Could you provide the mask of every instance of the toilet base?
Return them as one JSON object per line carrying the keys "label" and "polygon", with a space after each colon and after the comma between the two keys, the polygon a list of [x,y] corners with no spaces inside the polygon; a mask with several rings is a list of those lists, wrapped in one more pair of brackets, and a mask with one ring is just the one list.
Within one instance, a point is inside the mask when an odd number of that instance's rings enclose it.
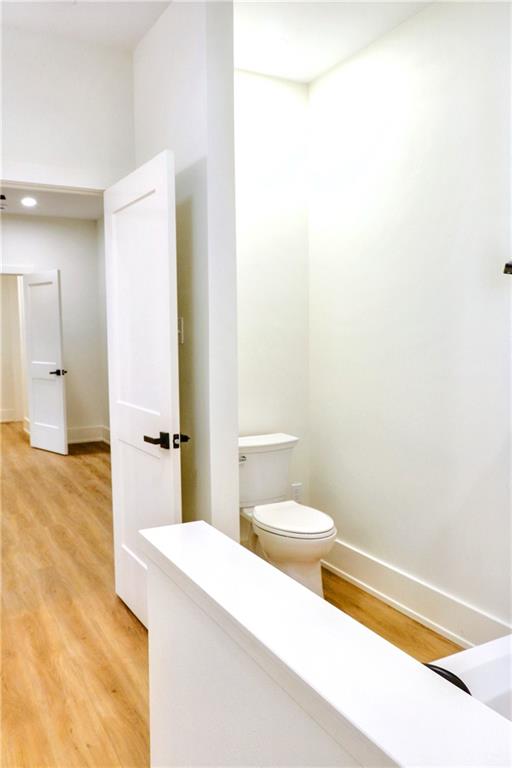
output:
{"label": "toilet base", "polygon": [[275,562],[266,557],[266,560],[286,574],[320,596],[324,598],[323,590],[321,566],[320,562],[313,563]]}
{"label": "toilet base", "polygon": [[258,537],[254,531],[252,525],[252,519],[242,515],[240,517],[240,544],[250,551],[265,559],[267,559],[263,554],[259,542]]}
{"label": "toilet base", "polygon": [[258,538],[265,559],[286,574],[323,598],[321,562],[330,551],[334,543],[336,535],[336,528],[327,537],[315,539],[308,539],[289,537],[274,534],[261,528],[253,523],[253,529]]}
{"label": "toilet base", "polygon": [[301,538],[278,535],[262,528],[255,523],[251,514],[245,509],[241,511],[241,542],[245,547],[318,595],[323,598],[323,590],[321,564],[322,559],[326,557],[333,545],[336,537],[336,530],[333,526],[332,532],[325,537],[315,538]]}

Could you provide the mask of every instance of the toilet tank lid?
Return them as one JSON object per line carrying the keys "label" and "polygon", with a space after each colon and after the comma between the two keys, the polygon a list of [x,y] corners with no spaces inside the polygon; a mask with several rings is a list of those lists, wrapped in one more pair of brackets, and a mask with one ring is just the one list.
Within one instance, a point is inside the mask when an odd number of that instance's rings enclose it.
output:
{"label": "toilet tank lid", "polygon": [[294,436],[282,433],[269,434],[246,436],[241,436],[238,441],[239,451],[248,452],[255,452],[269,450],[277,450],[287,448],[291,448],[298,443],[299,438]]}

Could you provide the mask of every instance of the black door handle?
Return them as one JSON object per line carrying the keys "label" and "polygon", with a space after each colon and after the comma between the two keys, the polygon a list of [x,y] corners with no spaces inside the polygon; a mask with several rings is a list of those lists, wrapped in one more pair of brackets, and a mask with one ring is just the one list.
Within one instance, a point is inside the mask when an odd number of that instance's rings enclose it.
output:
{"label": "black door handle", "polygon": [[50,375],[63,376],[68,372],[66,369],[57,369],[54,371],[50,371],[49,373]]}
{"label": "black door handle", "polygon": [[143,438],[145,442],[160,446],[162,448],[166,449],[170,449],[170,437],[169,433],[165,432],[160,432],[160,436],[156,438],[151,437],[146,435],[145,434]]}

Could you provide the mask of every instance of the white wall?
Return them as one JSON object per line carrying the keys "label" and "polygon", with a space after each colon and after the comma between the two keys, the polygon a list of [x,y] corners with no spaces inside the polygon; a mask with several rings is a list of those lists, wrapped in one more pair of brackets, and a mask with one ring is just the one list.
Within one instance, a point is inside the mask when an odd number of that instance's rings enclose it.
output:
{"label": "white wall", "polygon": [[308,223],[306,163],[308,90],[306,85],[244,72],[237,72],[235,78],[236,194],[238,283],[239,373],[239,417],[241,434],[285,432],[299,436],[301,440],[294,454],[291,479],[304,483],[303,500],[307,501],[307,487],[309,472],[308,437],[309,426],[308,411]]}
{"label": "white wall", "polygon": [[[509,255],[509,33],[507,5],[437,4],[426,9],[311,85],[306,109],[304,86],[240,72],[236,80],[237,239],[239,300],[240,426],[244,433],[285,428],[306,438],[307,453],[297,457],[291,480],[310,478],[309,503],[334,515],[340,538],[328,559],[331,567],[423,622],[465,644],[482,642],[505,632],[510,616],[510,287],[501,270]],[[302,187],[308,165],[308,200]],[[309,227],[303,223],[304,207],[309,209]],[[302,144],[309,128],[309,150]]]}
{"label": "white wall", "polygon": [[[310,398],[312,503],[334,516],[341,540],[395,568],[421,588],[421,581],[441,591],[423,598],[412,589],[409,606],[435,619],[438,602],[447,597],[505,621],[510,619],[510,390],[509,371],[510,345],[509,282],[502,274],[503,263],[509,258],[509,10],[506,4],[447,4],[432,5],[341,66],[315,82],[311,88],[310,357]],[[343,568],[344,549],[331,556]],[[406,603],[405,590],[394,598]]]}
{"label": "white wall", "polygon": [[23,386],[20,330],[17,277],[12,275],[1,275],[0,279],[1,301],[0,354],[0,421],[21,421],[23,417]]}
{"label": "white wall", "polygon": [[133,98],[131,53],[124,50],[5,26],[2,30],[2,112],[4,117],[2,143],[2,178],[10,180],[103,189],[133,169]]}
{"label": "white wall", "polygon": [[[205,157],[207,137],[206,70],[206,16],[204,3],[191,3],[188,7],[183,4],[177,4],[169,8],[142,39],[134,52],[134,68],[133,72],[135,104],[134,119],[136,164],[140,165],[155,155],[155,149],[168,148],[174,150],[177,175]],[[172,147],[167,145],[172,138]],[[175,119],[181,113],[182,119]]]}
{"label": "white wall", "polygon": [[167,147],[175,153],[176,175],[179,312],[185,318],[185,344],[180,347],[180,368],[181,430],[193,438],[182,450],[183,515],[185,520],[203,518],[235,538],[238,534],[238,484],[236,399],[236,296],[234,224],[232,8],[230,3],[173,3],[140,42],[134,53],[135,148],[137,166]]}
{"label": "white wall", "polygon": [[9,215],[2,214],[2,250],[4,262],[10,265],[32,265],[35,271],[56,268],[61,271],[64,364],[67,370],[66,389],[69,439],[73,441],[97,439],[103,427],[107,426],[105,404],[107,396],[107,381],[102,359],[106,341],[106,333],[100,286],[102,279],[101,260],[98,254],[98,240],[96,221]]}

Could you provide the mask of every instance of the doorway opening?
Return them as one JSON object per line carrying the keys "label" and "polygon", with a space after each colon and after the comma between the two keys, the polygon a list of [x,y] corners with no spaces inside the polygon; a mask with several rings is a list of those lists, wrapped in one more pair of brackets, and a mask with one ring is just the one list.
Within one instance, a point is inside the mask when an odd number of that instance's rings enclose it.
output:
{"label": "doorway opening", "polygon": [[[111,445],[112,518],[114,533],[115,591],[142,623],[146,623],[146,563],[139,542],[138,530],[181,521],[180,446],[190,438],[181,433],[179,413],[178,343],[174,159],[167,149],[103,192],[61,188],[21,187],[6,183],[3,192],[3,274],[19,276],[23,286],[21,302],[23,307],[28,410],[27,430],[31,447],[68,455],[68,444]],[[24,211],[27,196],[32,204]],[[107,313],[109,342],[107,351]]]}
{"label": "doorway opening", "polygon": [[[109,444],[107,350],[103,231],[103,204],[101,192],[96,194],[6,186],[3,190],[5,198],[2,214],[2,390],[1,417],[3,422],[22,422],[24,432],[32,447],[67,454],[69,445],[99,442]],[[29,208],[24,205],[27,198],[34,202]]]}
{"label": "doorway opening", "polygon": [[23,307],[20,297],[22,286],[20,278],[15,275],[0,275],[1,307],[1,375],[0,398],[0,421],[8,423],[13,422],[24,424],[28,417],[28,407],[26,387],[26,369],[23,351],[24,347],[24,341],[22,337],[23,319],[20,315]]}

